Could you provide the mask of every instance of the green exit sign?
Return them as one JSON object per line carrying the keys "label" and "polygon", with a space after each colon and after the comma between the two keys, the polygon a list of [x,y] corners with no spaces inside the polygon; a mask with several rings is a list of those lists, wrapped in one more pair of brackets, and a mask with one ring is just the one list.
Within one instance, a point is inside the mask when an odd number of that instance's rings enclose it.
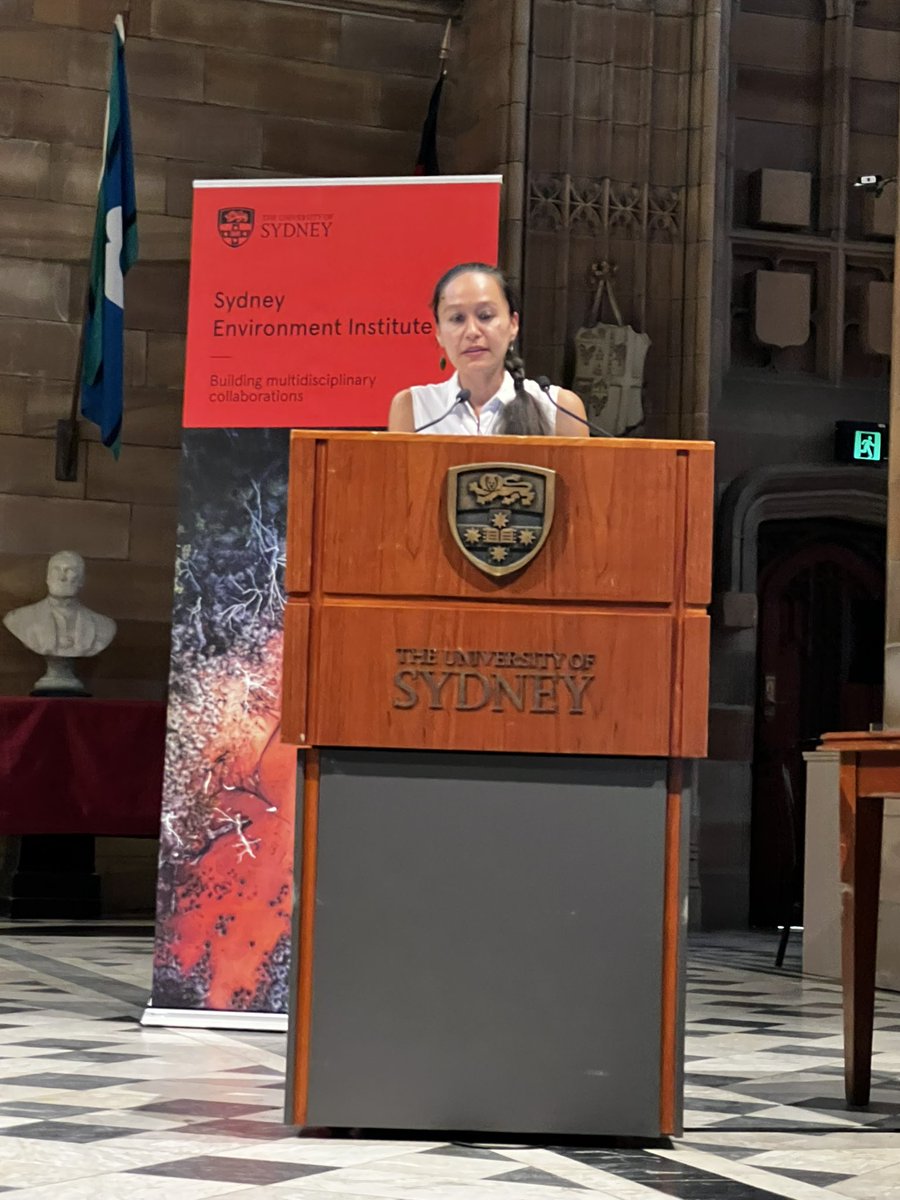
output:
{"label": "green exit sign", "polygon": [[883,423],[871,422],[837,421],[835,425],[835,457],[836,461],[878,466],[886,462],[888,455],[888,426]]}

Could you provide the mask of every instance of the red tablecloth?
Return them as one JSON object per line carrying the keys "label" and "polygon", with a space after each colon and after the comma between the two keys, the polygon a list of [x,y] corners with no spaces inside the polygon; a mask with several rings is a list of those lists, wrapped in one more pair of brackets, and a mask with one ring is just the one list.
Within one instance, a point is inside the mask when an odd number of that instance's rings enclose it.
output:
{"label": "red tablecloth", "polygon": [[52,698],[0,697],[0,835],[85,833],[112,836],[157,836],[159,831],[165,740],[165,704],[161,702]]}

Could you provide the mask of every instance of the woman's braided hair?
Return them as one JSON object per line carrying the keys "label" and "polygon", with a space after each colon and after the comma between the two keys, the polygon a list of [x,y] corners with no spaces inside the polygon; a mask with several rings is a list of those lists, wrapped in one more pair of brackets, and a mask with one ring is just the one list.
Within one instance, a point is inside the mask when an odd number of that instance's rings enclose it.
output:
{"label": "woman's braided hair", "polygon": [[[496,429],[497,434],[532,436],[548,435],[552,432],[536,400],[525,388],[525,368],[523,360],[510,345],[505,358],[505,367],[512,377],[516,394],[513,400],[505,405]],[[508,305],[510,313],[519,313],[518,300],[510,283],[498,268],[482,262],[460,263],[451,268],[440,278],[435,286],[431,303],[433,313],[437,321],[439,304],[447,286],[454,278],[466,273],[475,272],[488,275],[495,279]]]}

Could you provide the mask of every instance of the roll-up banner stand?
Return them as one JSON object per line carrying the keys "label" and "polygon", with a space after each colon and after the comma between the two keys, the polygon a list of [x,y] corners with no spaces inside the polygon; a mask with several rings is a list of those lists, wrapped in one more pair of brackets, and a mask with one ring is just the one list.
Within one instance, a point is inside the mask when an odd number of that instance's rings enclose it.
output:
{"label": "roll-up banner stand", "polygon": [[404,387],[443,378],[430,303],[433,284],[456,262],[497,260],[500,176],[198,182],[194,184],[182,465],[152,994],[144,1025],[285,1029],[289,982],[296,749],[279,740],[289,428],[384,428],[392,395]]}

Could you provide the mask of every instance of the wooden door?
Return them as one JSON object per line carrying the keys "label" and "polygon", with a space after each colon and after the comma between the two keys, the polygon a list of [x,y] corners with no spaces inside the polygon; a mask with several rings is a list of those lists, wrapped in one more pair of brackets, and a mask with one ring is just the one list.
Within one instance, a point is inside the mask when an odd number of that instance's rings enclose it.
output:
{"label": "wooden door", "polygon": [[[851,536],[805,543],[794,536],[782,553],[777,552],[759,578],[760,621],[758,647],[756,724],[751,835],[751,924],[765,926],[777,923],[783,916],[785,893],[799,887],[803,850],[803,799],[805,784],[801,751],[827,730],[862,730],[881,719],[883,666],[884,572],[863,548],[853,548]],[[788,766],[794,800],[793,810],[786,792],[782,766]]]}

